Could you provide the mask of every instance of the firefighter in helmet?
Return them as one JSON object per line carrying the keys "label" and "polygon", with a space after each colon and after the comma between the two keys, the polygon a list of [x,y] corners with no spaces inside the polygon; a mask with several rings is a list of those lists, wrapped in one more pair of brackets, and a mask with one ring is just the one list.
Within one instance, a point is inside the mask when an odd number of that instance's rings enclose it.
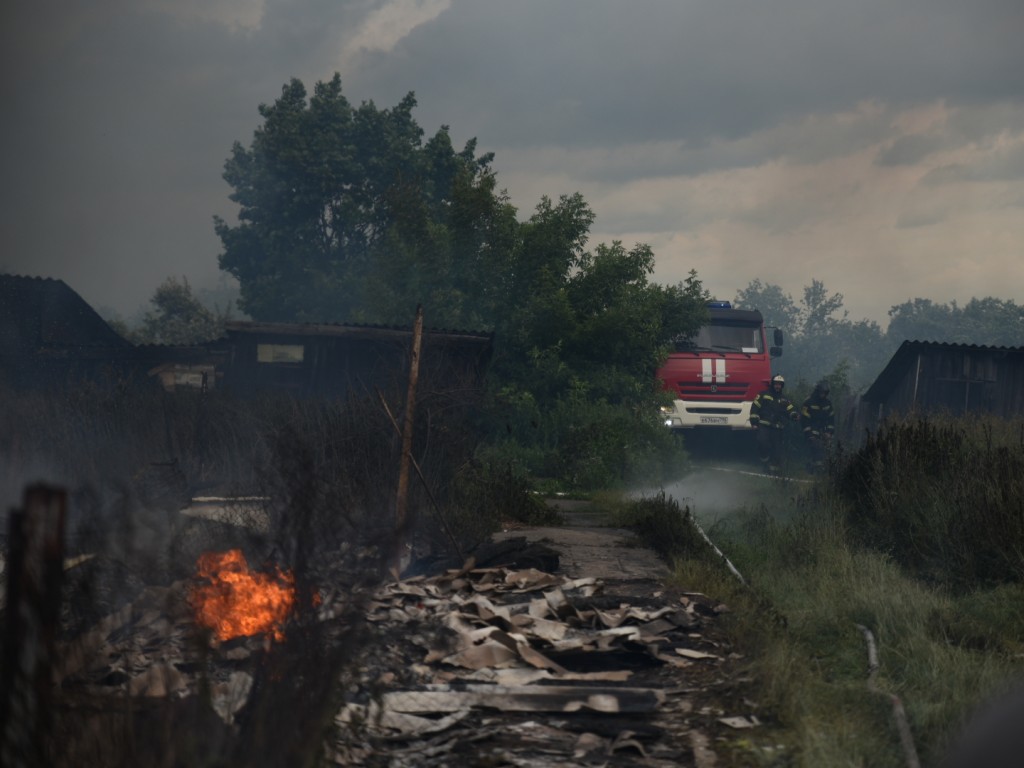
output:
{"label": "firefighter in helmet", "polygon": [[770,381],[769,388],[759,393],[754,400],[751,407],[750,423],[756,432],[757,443],[760,459],[768,473],[778,473],[781,467],[781,457],[786,425],[788,421],[795,421],[799,419],[799,415],[794,405],[783,393],[785,382],[783,375],[774,375]]}
{"label": "firefighter in helmet", "polygon": [[808,470],[813,473],[821,471],[824,467],[826,454],[835,430],[834,425],[835,419],[833,406],[830,397],[830,387],[828,381],[823,379],[817,383],[811,395],[803,402],[800,414],[803,431],[809,455]]}

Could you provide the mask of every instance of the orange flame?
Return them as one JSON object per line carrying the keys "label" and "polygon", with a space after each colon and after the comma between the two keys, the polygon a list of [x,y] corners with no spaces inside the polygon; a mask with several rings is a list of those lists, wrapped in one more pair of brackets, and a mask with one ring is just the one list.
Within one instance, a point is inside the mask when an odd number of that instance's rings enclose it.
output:
{"label": "orange flame", "polygon": [[190,588],[189,599],[198,624],[211,629],[219,641],[271,632],[276,641],[284,640],[283,627],[295,605],[294,575],[290,572],[278,569],[275,575],[250,570],[241,549],[234,549],[226,552],[211,552],[202,554],[197,561],[197,577],[208,582],[195,584]]}

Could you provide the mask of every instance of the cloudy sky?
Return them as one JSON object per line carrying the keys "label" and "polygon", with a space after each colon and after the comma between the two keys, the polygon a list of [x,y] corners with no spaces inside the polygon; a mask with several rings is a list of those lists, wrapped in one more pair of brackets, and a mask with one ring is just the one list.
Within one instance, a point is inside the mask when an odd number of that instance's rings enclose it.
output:
{"label": "cloudy sky", "polygon": [[260,121],[256,106],[273,101],[292,76],[311,86],[339,71],[348,100],[391,107],[409,90],[418,96],[417,120],[428,135],[447,123],[458,146],[475,135],[480,151],[494,151],[498,180],[525,219],[542,197],[581,192],[597,214],[590,242],[650,243],[657,257],[656,281],[674,284],[694,269],[716,296],[728,299],[755,277],[779,285],[798,298],[813,278],[844,295],[851,318],[886,322],[889,306],[919,296],[943,302],[990,295],[1024,304],[1024,4],[1012,0],[106,0],[8,1],[0,8],[0,82],[4,107],[0,133],[0,271],[62,278],[92,304],[131,316],[165,277],[185,275],[196,289],[222,281],[212,215],[234,215],[221,170],[235,139],[247,145]]}

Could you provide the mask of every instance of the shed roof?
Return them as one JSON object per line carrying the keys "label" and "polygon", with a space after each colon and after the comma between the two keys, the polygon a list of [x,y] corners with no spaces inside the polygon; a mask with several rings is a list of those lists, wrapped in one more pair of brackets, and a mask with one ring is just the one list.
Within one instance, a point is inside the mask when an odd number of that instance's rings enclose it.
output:
{"label": "shed roof", "polygon": [[919,354],[932,351],[946,351],[953,350],[1016,355],[1024,355],[1024,347],[1009,347],[940,342],[908,340],[903,342],[874,382],[863,395],[863,399],[872,402],[882,402],[891,391],[903,378]]}
{"label": "shed roof", "polygon": [[124,350],[131,349],[132,345],[113,330],[93,308],[73,290],[59,279],[3,274],[0,278],[0,354],[20,354],[36,352],[42,349],[97,348]]}
{"label": "shed roof", "polygon": [[[412,328],[383,325],[328,323],[267,323],[247,321],[233,321],[225,324],[229,336],[233,334],[258,334],[280,336],[315,336],[346,337],[355,339],[376,340],[403,339],[412,333]],[[453,341],[483,346],[490,345],[494,335],[487,332],[440,329],[424,329],[424,335],[430,338]]]}

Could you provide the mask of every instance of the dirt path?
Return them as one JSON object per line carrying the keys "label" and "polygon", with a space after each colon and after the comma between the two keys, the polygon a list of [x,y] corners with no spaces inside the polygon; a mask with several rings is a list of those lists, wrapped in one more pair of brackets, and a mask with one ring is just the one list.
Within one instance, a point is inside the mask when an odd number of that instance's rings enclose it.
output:
{"label": "dirt path", "polygon": [[619,582],[645,582],[657,586],[669,576],[668,566],[652,551],[643,547],[632,533],[627,530],[602,526],[600,517],[591,512],[586,502],[550,500],[549,505],[558,510],[565,521],[564,526],[520,527],[502,531],[491,536],[494,541],[502,541],[524,536],[531,542],[546,544],[560,553],[559,572],[570,578],[594,577],[610,585]]}

